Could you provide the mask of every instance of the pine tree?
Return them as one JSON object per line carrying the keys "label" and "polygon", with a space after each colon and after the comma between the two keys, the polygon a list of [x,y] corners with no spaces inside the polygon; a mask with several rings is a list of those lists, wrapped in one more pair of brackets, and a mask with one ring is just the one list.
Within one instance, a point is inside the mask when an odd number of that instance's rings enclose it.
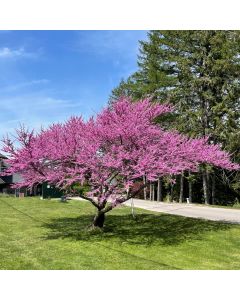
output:
{"label": "pine tree", "polygon": [[[209,143],[221,143],[223,148],[234,153],[236,160],[240,160],[239,150],[240,146],[239,134],[240,126],[240,31],[224,31],[208,30],[206,31],[149,31],[148,40],[140,42],[140,54],[138,58],[139,69],[127,80],[130,84],[123,86],[128,88],[128,93],[133,95],[135,99],[150,96],[156,101],[172,103],[175,107],[176,111],[174,119],[168,119],[165,126],[169,128],[173,127],[193,137],[209,136]],[[211,169],[207,166],[202,166],[203,190],[205,203],[210,203],[210,196],[215,203],[216,192],[215,191],[216,181],[222,178],[220,170]],[[224,174],[224,180],[228,178],[229,185],[239,191],[237,181],[239,177],[239,172],[230,173]]]}
{"label": "pine tree", "polygon": [[134,95],[134,83],[132,78],[130,76],[127,80],[121,79],[121,80],[118,86],[113,89],[110,96],[109,101],[109,103],[110,105],[116,101],[122,96],[125,96],[135,98]]}

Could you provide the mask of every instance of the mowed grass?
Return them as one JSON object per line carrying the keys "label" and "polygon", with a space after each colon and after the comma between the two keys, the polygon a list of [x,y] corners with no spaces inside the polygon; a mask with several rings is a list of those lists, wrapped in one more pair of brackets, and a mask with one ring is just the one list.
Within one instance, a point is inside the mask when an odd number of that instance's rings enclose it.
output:
{"label": "mowed grass", "polygon": [[103,232],[89,232],[86,228],[91,223],[95,210],[89,202],[71,201],[63,204],[56,200],[41,200],[37,198],[27,198],[23,199],[11,198],[0,198],[0,269],[135,269],[240,269],[240,225],[236,225],[175,216],[166,214],[152,213],[142,210],[137,210],[137,218],[133,220],[129,207],[120,207],[108,214]]}

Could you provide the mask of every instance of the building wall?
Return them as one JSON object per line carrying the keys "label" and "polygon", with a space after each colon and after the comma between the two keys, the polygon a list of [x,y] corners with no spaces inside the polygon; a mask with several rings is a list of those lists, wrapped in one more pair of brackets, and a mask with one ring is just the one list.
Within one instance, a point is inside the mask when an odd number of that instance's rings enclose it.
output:
{"label": "building wall", "polygon": [[[18,183],[22,181],[21,175],[16,173],[16,174],[4,176],[0,176],[0,193],[15,194],[19,193],[19,189],[12,188],[12,184]],[[8,166],[7,159],[8,158],[0,154],[0,172],[3,172]],[[25,188],[22,192],[26,193],[26,189]]]}

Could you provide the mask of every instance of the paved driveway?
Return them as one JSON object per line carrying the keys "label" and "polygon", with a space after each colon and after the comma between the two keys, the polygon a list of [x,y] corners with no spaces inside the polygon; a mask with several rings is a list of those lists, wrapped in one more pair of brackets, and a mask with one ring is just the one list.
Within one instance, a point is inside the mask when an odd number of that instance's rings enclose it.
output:
{"label": "paved driveway", "polygon": [[[133,201],[135,207],[141,208],[152,211],[161,212],[177,215],[196,218],[200,218],[217,221],[223,221],[235,223],[240,223],[240,209],[223,208],[219,208],[208,206],[204,206],[192,204],[167,203],[161,203],[154,201],[150,201],[135,199]],[[124,204],[131,207],[131,199]]]}

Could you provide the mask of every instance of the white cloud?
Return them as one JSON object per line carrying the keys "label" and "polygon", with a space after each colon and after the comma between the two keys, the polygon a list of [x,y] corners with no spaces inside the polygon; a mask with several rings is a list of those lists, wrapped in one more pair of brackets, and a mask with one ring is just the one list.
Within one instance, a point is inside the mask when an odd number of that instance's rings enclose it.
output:
{"label": "white cloud", "polygon": [[24,54],[24,49],[22,48],[15,50],[11,50],[10,48],[6,47],[2,48],[0,50],[0,57],[8,58],[10,57],[23,56]]}
{"label": "white cloud", "polygon": [[61,99],[50,97],[43,95],[37,94],[31,93],[33,94],[22,94],[21,96],[11,97],[6,97],[8,98],[2,97],[0,99],[0,103],[1,108],[0,113],[4,111],[15,114],[20,115],[28,114],[29,116],[34,113],[39,114],[37,113],[44,112],[50,114],[53,109],[52,113],[56,113],[57,110],[62,110],[66,108],[72,108],[82,106],[78,101],[77,103],[69,100]]}
{"label": "white cloud", "polygon": [[24,88],[37,85],[46,84],[50,82],[48,79],[39,79],[37,80],[33,80],[22,82],[15,84],[9,85],[2,88],[1,87],[1,92],[10,92],[18,90]]}
{"label": "white cloud", "polygon": [[37,54],[39,53],[25,52],[27,51],[23,48],[25,47],[21,47],[17,49],[12,49],[8,47],[2,47],[4,48],[0,48],[0,59],[3,58],[18,58],[22,57],[29,58],[33,58],[39,55]]}
{"label": "white cloud", "polygon": [[87,109],[85,105],[84,101],[75,101],[64,99],[60,99],[43,95],[39,93],[24,94],[13,97],[9,97],[0,96],[0,138],[7,133],[14,133],[15,128],[19,127],[20,123],[24,124],[28,127],[38,130],[43,126],[45,127],[53,123],[57,122],[61,122],[67,119],[72,115],[83,115],[83,117],[87,117],[88,113]]}

